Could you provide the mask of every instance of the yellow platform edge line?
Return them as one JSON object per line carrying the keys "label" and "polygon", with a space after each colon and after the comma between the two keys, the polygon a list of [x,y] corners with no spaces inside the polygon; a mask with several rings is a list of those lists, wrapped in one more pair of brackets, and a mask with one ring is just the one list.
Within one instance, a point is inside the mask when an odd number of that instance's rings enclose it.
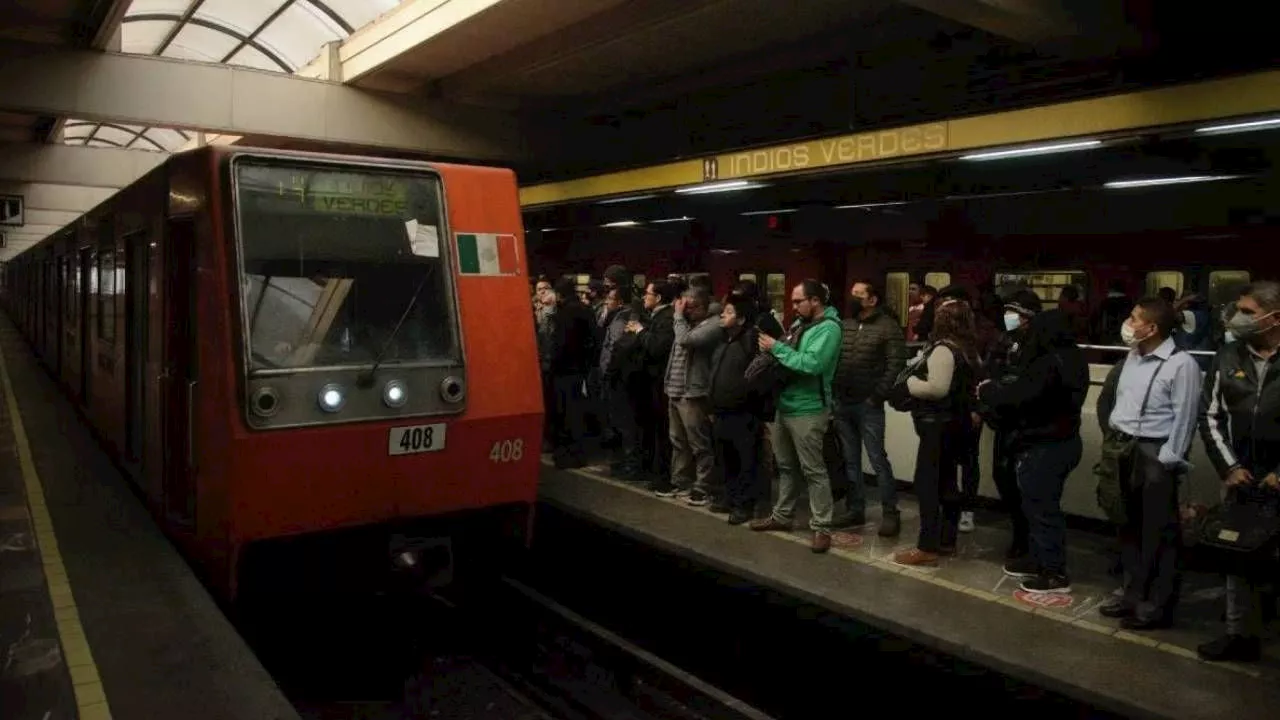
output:
{"label": "yellow platform edge line", "polygon": [[1280,70],[1266,70],[1247,74],[988,113],[901,126],[892,126],[817,138],[782,140],[774,143],[567,180],[526,185],[519,190],[521,207],[530,208],[625,194],[657,191],[712,181],[753,178],[778,178],[807,172],[849,169],[868,163],[891,163],[978,149],[1070,138],[1104,136],[1280,112]]}
{"label": "yellow platform edge line", "polygon": [[[59,552],[53,526],[47,510],[47,499],[37,470],[8,368],[4,350],[0,346],[0,385],[3,389],[29,509],[32,516],[32,529],[36,537],[37,551],[45,568],[44,577],[47,590],[52,601],[56,589],[61,597],[60,604],[55,604],[55,623],[62,648],[64,663],[71,672],[67,661],[68,653],[74,651],[78,658],[84,658],[85,662],[76,664],[90,668],[93,679],[100,676],[81,623],[75,600],[68,581],[62,579],[68,577]],[[92,705],[92,717],[102,720],[110,720],[111,716],[109,705],[104,690],[99,700],[94,686],[100,684],[91,680],[88,685],[73,685],[78,707]],[[46,556],[46,549],[54,549],[53,557]],[[80,697],[91,699],[91,703],[80,703]],[[68,608],[70,612],[58,612],[62,608]]]}
{"label": "yellow platform edge line", "polygon": [[[961,584],[933,577],[929,572],[895,565],[891,562],[878,562],[874,559],[853,557],[851,552],[834,553],[843,559],[870,565],[879,570],[896,574],[933,585],[987,602],[1026,612],[1049,621],[1063,622],[1085,629],[1108,635],[1114,639],[1202,663],[1193,651],[1158,640],[1079,618],[1050,618],[1051,613],[1019,602],[1011,597],[965,586],[958,589],[951,586]],[[586,469],[569,469],[560,471],[566,472],[626,490],[659,501],[664,501],[641,488],[607,477]],[[1232,663],[1209,663],[1214,667],[1259,678],[1263,677],[1259,671]],[[807,546],[809,542],[790,533],[760,533],[768,537]],[[711,511],[673,500],[665,500],[665,504],[708,515],[715,516]],[[543,465],[554,469],[554,464],[543,458]]]}

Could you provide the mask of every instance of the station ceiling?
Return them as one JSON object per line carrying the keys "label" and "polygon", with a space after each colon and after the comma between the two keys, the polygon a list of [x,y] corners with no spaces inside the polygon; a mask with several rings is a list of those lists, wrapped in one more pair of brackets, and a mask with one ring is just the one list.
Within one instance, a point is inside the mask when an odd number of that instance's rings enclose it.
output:
{"label": "station ceiling", "polygon": [[[1221,0],[1209,11],[1144,0],[562,0],[16,0],[0,4],[0,70],[25,79],[0,98],[0,143],[14,144],[0,163],[0,193],[22,193],[38,222],[10,231],[0,261],[48,234],[169,154],[207,142],[366,152],[413,157],[470,158],[515,166],[524,182],[552,180],[772,142],[960,115],[1272,66],[1275,45],[1263,37],[1265,23],[1247,23],[1253,6],[1241,0]],[[145,87],[154,76],[153,95],[144,103],[124,102],[92,84],[100,77]],[[370,138],[349,123],[363,103],[376,105]],[[41,83],[86,84],[64,98],[43,91]],[[48,152],[50,142],[81,153]],[[209,64],[236,71],[209,75]]]}

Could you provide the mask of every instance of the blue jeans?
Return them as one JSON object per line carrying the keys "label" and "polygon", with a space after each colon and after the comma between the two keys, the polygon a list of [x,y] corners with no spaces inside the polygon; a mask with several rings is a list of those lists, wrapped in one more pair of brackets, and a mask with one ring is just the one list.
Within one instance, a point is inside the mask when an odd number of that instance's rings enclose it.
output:
{"label": "blue jeans", "polygon": [[851,515],[864,514],[866,503],[862,461],[862,451],[864,443],[876,476],[882,508],[885,513],[894,513],[898,512],[896,482],[885,449],[886,416],[883,404],[875,405],[861,402],[857,403],[838,403],[834,418],[845,464],[849,485],[846,506]]}
{"label": "blue jeans", "polygon": [[1016,461],[1017,480],[1022,496],[1023,508],[1029,522],[1031,554],[1043,572],[1065,576],[1067,563],[1066,544],[1066,519],[1061,507],[1061,500],[1066,479],[1080,462],[1082,457],[1082,440],[1078,435],[1069,439],[1035,442],[1020,451]]}

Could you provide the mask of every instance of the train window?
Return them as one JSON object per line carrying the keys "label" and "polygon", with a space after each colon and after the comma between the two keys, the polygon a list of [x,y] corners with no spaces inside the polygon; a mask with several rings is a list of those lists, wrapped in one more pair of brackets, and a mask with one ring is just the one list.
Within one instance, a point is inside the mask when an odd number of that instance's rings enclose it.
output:
{"label": "train window", "polygon": [[1146,274],[1144,294],[1148,296],[1155,296],[1161,288],[1168,287],[1174,290],[1176,297],[1182,297],[1184,290],[1184,274],[1180,271],[1153,271]]}
{"label": "train window", "polygon": [[948,272],[929,272],[924,275],[924,284],[940,290],[951,285],[951,274]]}
{"label": "train window", "polygon": [[633,277],[633,281],[635,285],[635,289],[637,296],[641,294],[647,286],[648,283],[645,274],[636,273]]}
{"label": "train window", "polygon": [[785,317],[789,300],[789,290],[786,286],[786,277],[784,273],[769,273],[765,275],[766,280],[765,295],[770,308],[777,318]]}
{"label": "train window", "polygon": [[757,274],[753,273],[739,273],[738,278],[739,281],[750,281],[758,284]]}
{"label": "train window", "polygon": [[378,361],[390,364],[453,364],[461,361],[450,260],[453,251],[441,209],[441,182],[435,175],[381,169],[311,165],[288,166],[279,161],[241,159],[235,164],[235,191],[242,273],[243,320],[248,334],[251,371],[304,367],[365,365]]}
{"label": "train window", "polygon": [[909,273],[903,272],[891,272],[886,275],[884,294],[884,301],[889,309],[898,319],[900,325],[905,327],[907,323],[910,279]]}
{"label": "train window", "polygon": [[98,337],[100,341],[114,342],[115,331],[116,255],[114,248],[103,247],[99,250],[98,257],[97,309],[98,315]]}
{"label": "train window", "polygon": [[1063,289],[1069,286],[1075,287],[1082,301],[1087,301],[1085,290],[1087,286],[1087,275],[1084,271],[1070,270],[1007,272],[997,273],[995,277],[996,290],[1003,295],[1024,288],[1033,291],[1040,298],[1045,309],[1056,308]]}
{"label": "train window", "polygon": [[1215,308],[1235,301],[1239,297],[1240,291],[1252,280],[1249,271],[1239,270],[1222,270],[1210,272],[1209,277],[1209,303]]}

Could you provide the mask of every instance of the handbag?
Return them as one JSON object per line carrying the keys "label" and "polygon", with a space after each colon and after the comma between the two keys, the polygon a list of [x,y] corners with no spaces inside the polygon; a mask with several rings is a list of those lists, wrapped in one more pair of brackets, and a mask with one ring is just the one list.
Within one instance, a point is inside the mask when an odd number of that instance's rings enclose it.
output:
{"label": "handbag", "polygon": [[1269,572],[1275,562],[1277,549],[1280,545],[1280,494],[1263,486],[1244,486],[1230,489],[1222,503],[1210,509],[1199,521],[1198,532],[1193,534],[1200,551],[1211,553],[1219,572],[1246,576]]}

